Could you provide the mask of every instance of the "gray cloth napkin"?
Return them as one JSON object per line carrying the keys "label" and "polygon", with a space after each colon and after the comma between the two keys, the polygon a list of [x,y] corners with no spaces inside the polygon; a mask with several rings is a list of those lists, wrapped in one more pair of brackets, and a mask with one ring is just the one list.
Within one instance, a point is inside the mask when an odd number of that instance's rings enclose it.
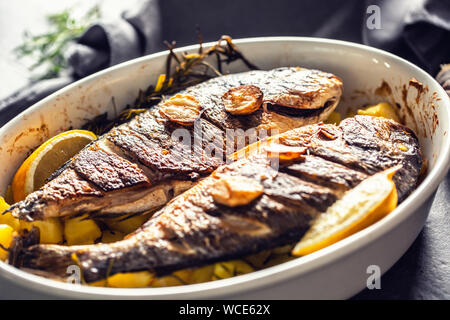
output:
{"label": "gray cloth napkin", "polygon": [[75,81],[105,68],[155,51],[160,48],[161,39],[160,18],[159,6],[156,0],[137,1],[138,5],[123,13],[120,18],[113,21],[102,21],[90,27],[68,50],[68,60],[70,67],[68,74],[58,78],[38,81],[21,88],[11,95],[0,101],[0,127],[19,113],[50,94]]}

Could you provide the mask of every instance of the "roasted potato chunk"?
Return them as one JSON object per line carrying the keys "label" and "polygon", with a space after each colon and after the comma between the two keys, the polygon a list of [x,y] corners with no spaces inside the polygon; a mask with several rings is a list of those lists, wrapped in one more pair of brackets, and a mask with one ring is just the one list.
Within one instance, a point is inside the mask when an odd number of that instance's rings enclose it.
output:
{"label": "roasted potato chunk", "polygon": [[227,278],[248,273],[255,271],[250,265],[245,262],[241,260],[233,260],[226,262],[220,262],[215,264],[214,269],[212,280],[218,280]]}
{"label": "roasted potato chunk", "polygon": [[139,228],[142,224],[148,220],[150,216],[148,215],[137,215],[137,216],[126,218],[121,217],[117,218],[105,219],[104,221],[108,227],[112,229],[113,231],[117,231],[125,235],[126,235],[134,231]]}
{"label": "roasted potato chunk", "polygon": [[142,272],[126,273],[119,273],[107,278],[107,287],[124,288],[140,288],[149,286],[153,280],[153,276],[150,272],[146,271],[140,271]]}
{"label": "roasted potato chunk", "polygon": [[99,238],[102,234],[100,229],[94,220],[90,219],[86,219],[86,216],[79,217],[67,220],[65,224],[64,231],[65,237],[68,245],[76,245],[93,244],[95,240]]}
{"label": "roasted potato chunk", "polygon": [[63,226],[58,218],[50,218],[46,220],[29,222],[23,221],[20,222],[20,229],[30,231],[34,227],[39,228],[40,240],[40,244],[55,244],[62,243],[63,239]]}

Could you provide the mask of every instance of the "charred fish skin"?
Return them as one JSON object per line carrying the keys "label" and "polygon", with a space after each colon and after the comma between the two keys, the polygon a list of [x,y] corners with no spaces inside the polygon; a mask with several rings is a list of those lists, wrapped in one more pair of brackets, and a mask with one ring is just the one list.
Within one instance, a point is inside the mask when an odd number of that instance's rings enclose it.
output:
{"label": "charred fish skin", "polygon": [[[396,165],[402,166],[399,176],[395,180],[400,200],[405,198],[415,187],[419,175],[422,159],[417,138],[411,130],[391,120],[366,116],[356,116],[342,121],[339,126],[320,124],[295,129],[275,137],[267,138],[255,152],[230,164],[219,167],[214,173],[172,201],[159,211],[139,229],[124,240],[115,243],[73,247],[54,245],[35,245],[25,249],[19,254],[22,267],[59,273],[64,271],[75,254],[87,282],[95,281],[116,273],[149,270],[159,275],[163,275],[175,270],[241,257],[262,250],[269,249],[298,240],[309,227],[309,222],[318,214],[324,211],[347,191],[371,175]],[[263,186],[263,193],[249,203],[238,207],[232,207],[215,202],[211,190],[217,181],[229,177],[245,177]],[[290,161],[282,161],[277,171],[270,163],[270,155],[263,150],[274,143],[292,148],[304,148],[305,152]],[[407,147],[407,151],[398,148],[399,143]],[[355,134],[359,135],[359,139],[353,139]]]}
{"label": "charred fish skin", "polygon": [[[227,136],[226,129],[238,129],[244,132],[249,129],[256,128],[256,132],[265,131],[270,134],[325,120],[338,104],[342,90],[342,82],[338,77],[321,71],[297,68],[280,68],[268,71],[253,71],[219,77],[189,88],[177,94],[193,96],[202,106],[201,116],[192,127],[184,127],[161,116],[158,111],[161,104],[137,116],[129,122],[116,127],[85,148],[52,177],[50,181],[39,190],[27,196],[25,200],[12,205],[8,210],[14,216],[20,219],[41,220],[51,217],[64,216],[88,213],[100,216],[104,213],[115,211],[115,215],[124,215],[128,213],[143,213],[155,210],[160,204],[152,204],[150,200],[146,209],[138,198],[147,194],[146,190],[160,186],[166,193],[166,201],[170,200],[172,191],[166,187],[178,181],[194,181],[211,173],[221,164],[226,156],[225,146],[242,147],[237,138]],[[272,104],[279,103],[278,109],[291,109],[284,113],[262,108],[251,114],[238,116],[227,113],[221,97],[227,90],[243,84],[259,86],[265,98],[263,103]],[[172,135],[178,128],[188,132],[193,150],[186,156],[178,141],[172,139]],[[131,202],[125,211],[121,212],[125,207],[119,201]],[[139,208],[133,208],[133,202],[139,202]],[[225,150],[222,154],[217,155],[216,150]],[[243,144],[253,142],[246,139]],[[255,138],[260,139],[259,135],[255,133]],[[196,144],[195,139],[202,141]]]}

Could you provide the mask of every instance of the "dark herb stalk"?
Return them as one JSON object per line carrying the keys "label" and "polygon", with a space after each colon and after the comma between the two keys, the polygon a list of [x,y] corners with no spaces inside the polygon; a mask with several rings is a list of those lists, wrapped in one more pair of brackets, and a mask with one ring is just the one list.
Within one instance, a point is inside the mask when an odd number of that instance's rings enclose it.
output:
{"label": "dark herb stalk", "polygon": [[[128,105],[118,116],[111,120],[107,119],[107,113],[102,114],[87,122],[82,128],[92,131],[98,135],[100,135],[108,131],[113,127],[128,121],[136,115],[147,110],[161,101],[165,96],[173,94],[186,88],[223,74],[223,63],[228,64],[235,61],[241,60],[250,70],[259,69],[247,60],[233,43],[231,37],[227,36],[222,36],[216,44],[205,50],[203,47],[203,42],[201,34],[197,30],[197,35],[199,43],[199,49],[197,53],[177,55],[174,51],[176,43],[173,41],[170,43],[166,41],[164,43],[167,47],[169,51],[166,62],[166,73],[159,78],[156,86],[151,85],[144,91],[140,90],[137,98],[133,106]],[[214,66],[205,60],[210,56],[217,56],[217,66]]]}

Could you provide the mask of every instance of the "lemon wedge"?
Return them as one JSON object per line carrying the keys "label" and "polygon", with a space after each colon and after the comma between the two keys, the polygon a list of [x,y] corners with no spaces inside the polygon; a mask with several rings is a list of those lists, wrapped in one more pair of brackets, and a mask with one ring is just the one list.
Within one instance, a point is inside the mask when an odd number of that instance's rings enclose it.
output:
{"label": "lemon wedge", "polygon": [[314,219],[310,228],[293,249],[292,254],[296,256],[302,256],[314,252],[332,244],[367,227],[384,217],[396,207],[397,203],[397,193],[395,185],[392,178],[399,167],[397,166],[376,174],[368,178],[355,187],[344,194],[343,198],[337,201],[324,212]]}
{"label": "lemon wedge", "polygon": [[56,170],[89,143],[97,138],[95,134],[89,131],[83,130],[70,130],[62,133],[46,141],[40,146],[25,160],[16,173],[12,182],[12,188],[13,198],[15,202],[23,200],[27,195],[43,186],[47,178]]}

